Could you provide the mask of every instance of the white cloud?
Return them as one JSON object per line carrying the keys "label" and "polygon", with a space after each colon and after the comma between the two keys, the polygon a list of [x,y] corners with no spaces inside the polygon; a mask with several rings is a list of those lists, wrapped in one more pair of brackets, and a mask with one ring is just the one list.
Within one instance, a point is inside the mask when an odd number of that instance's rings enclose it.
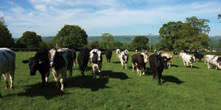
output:
{"label": "white cloud", "polygon": [[46,11],[46,6],[44,5],[37,5],[36,4],[35,9],[41,11]]}
{"label": "white cloud", "polygon": [[[114,0],[109,0],[107,3],[102,0],[97,0],[93,1],[89,0],[65,0],[30,0],[34,7],[34,9],[26,10],[21,7],[17,6],[11,9],[10,13],[5,13],[8,25],[12,33],[16,33],[15,37],[20,37],[24,31],[31,30],[36,32],[41,35],[45,36],[50,35],[54,35],[66,24],[70,24],[79,25],[83,28],[88,32],[96,30],[94,33],[98,33],[103,34],[100,30],[105,29],[112,29],[120,27],[127,27],[137,26],[139,29],[139,25],[156,26],[160,25],[169,21],[174,21],[183,20],[187,17],[195,16],[208,19],[212,17],[217,16],[218,10],[219,5],[215,2],[203,3],[197,2],[189,4],[168,6],[168,5],[163,6],[159,7],[146,8],[142,9],[130,9],[123,7],[118,7],[123,4],[117,2]],[[91,11],[90,8],[78,7],[80,5],[90,5],[98,7],[102,7],[106,6],[109,8],[103,8]],[[64,7],[67,5],[72,7],[67,8],[61,8],[59,4],[63,4]],[[157,32],[153,34],[158,34]],[[157,29],[156,27],[153,29]]]}

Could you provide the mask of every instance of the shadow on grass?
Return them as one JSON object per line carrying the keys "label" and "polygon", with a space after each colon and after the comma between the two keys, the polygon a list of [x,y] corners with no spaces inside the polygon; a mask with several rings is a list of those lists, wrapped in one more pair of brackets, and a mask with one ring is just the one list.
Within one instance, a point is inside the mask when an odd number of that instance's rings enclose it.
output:
{"label": "shadow on grass", "polygon": [[172,64],[171,63],[171,67],[180,67],[178,65]]}
{"label": "shadow on grass", "polygon": [[[196,66],[192,66],[193,69],[200,69],[200,68]],[[191,68],[191,66],[184,66],[187,68]]]}
{"label": "shadow on grass", "polygon": [[[65,94],[69,94],[70,93],[63,92],[62,93],[58,87],[57,89],[56,82],[52,81],[53,82],[48,82],[45,87],[41,87],[41,83],[33,84],[34,85],[29,85],[25,87],[25,92],[23,92],[16,94],[10,94],[6,96],[23,96],[32,97],[39,96],[43,96],[47,99],[51,99],[57,97],[55,96],[60,96]],[[85,77],[80,76],[76,76],[76,77],[66,79],[65,84],[65,89],[70,88],[88,88],[92,90],[90,91],[96,91],[100,89],[106,88],[110,88],[105,85],[109,82],[109,79],[105,78],[101,79],[95,79],[91,76],[83,76]]]}
{"label": "shadow on grass", "polygon": [[107,76],[109,78],[118,78],[122,80],[128,79],[129,77],[125,74],[127,73],[119,72],[114,72],[110,70],[106,70],[101,72],[102,76]]}
{"label": "shadow on grass", "polygon": [[181,84],[185,82],[183,81],[182,81],[179,79],[173,76],[167,75],[166,76],[162,76],[163,81],[162,82],[163,84],[167,82],[173,82],[171,83]]}
{"label": "shadow on grass", "polygon": [[112,63],[118,64],[122,63],[119,61],[113,61]]}

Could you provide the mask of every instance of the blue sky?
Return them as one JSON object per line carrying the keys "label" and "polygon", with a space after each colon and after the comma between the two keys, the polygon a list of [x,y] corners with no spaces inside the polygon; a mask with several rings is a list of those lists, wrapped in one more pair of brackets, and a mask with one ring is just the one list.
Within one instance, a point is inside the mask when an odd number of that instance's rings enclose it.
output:
{"label": "blue sky", "polygon": [[0,0],[0,16],[3,16],[8,27],[14,38],[15,37],[21,37],[22,33],[28,30],[37,32],[40,36],[52,36],[56,35],[59,30],[66,24],[79,25],[86,31],[89,36],[101,35],[101,34],[106,32],[110,33],[114,35],[145,35],[152,34],[157,35],[161,25],[170,21],[185,21],[186,17],[196,16],[200,18],[206,19],[210,20],[209,25],[211,28],[209,35],[213,36],[216,35],[221,35],[221,19],[219,23],[219,21],[216,14],[221,13],[221,0]]}

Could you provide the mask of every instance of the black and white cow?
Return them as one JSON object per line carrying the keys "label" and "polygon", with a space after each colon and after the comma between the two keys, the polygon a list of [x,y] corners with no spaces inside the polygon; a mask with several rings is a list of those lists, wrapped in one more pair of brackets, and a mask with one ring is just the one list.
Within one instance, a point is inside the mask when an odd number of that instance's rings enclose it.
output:
{"label": "black and white cow", "polygon": [[[0,48],[0,63],[1,61],[0,66],[0,78],[1,80],[1,75],[3,75],[5,81],[5,85],[7,89],[8,87],[8,81],[10,78],[10,88],[14,89],[13,88],[14,76],[15,70],[15,66],[16,54],[11,50],[7,48]],[[0,96],[1,98],[1,93]]]}
{"label": "black and white cow", "polygon": [[216,66],[215,67],[217,70],[220,69],[221,69],[221,57],[220,56],[210,55],[205,55],[205,63],[207,63],[208,67],[209,70],[212,66]]}
{"label": "black and white cow", "polygon": [[97,49],[94,49],[90,51],[90,61],[92,66],[93,72],[93,74],[94,72],[93,77],[96,78],[96,72],[99,72],[100,76],[101,79],[101,75],[102,61],[102,52],[101,51]]}
{"label": "black and white cow", "polygon": [[167,58],[163,56],[163,58],[160,54],[158,55],[159,54],[154,54],[149,57],[149,61],[150,67],[153,72],[153,78],[154,80],[157,75],[158,79],[158,84],[161,85],[161,79],[163,70],[168,68],[167,61],[171,59],[167,59]]}
{"label": "black and white cow", "polygon": [[71,78],[72,76],[73,62],[75,62],[76,56],[75,50],[74,52],[73,50],[66,48],[60,48],[62,49],[58,49],[57,51],[62,53],[65,58],[67,61],[67,70],[69,71]]}
{"label": "black and white cow", "polygon": [[82,51],[81,49],[78,55],[78,62],[79,66],[82,76],[84,76],[84,72],[86,69],[88,64],[89,58],[89,50],[87,49],[83,49]]}
{"label": "black and white cow", "polygon": [[[66,58],[65,57],[64,53],[55,49],[50,49],[49,52],[49,56],[50,66],[52,69],[52,73],[54,77],[54,78],[58,85],[60,84],[60,86],[61,84],[61,91],[64,91],[64,82],[66,78],[67,66],[68,62]],[[59,76],[61,73],[62,77],[60,79],[60,83],[59,83]]]}
{"label": "black and white cow", "polygon": [[123,69],[125,68],[126,70],[127,68],[129,56],[128,50],[125,50],[121,52],[120,49],[116,49],[116,53],[118,57],[119,58]]}
{"label": "black and white cow", "polygon": [[42,79],[42,87],[45,86],[45,82],[49,81],[48,80],[49,75],[50,71],[49,58],[48,59],[49,49],[41,49],[37,51],[34,57],[32,57],[27,60],[23,60],[23,63],[27,64],[25,63],[28,63],[29,64],[30,74],[32,76],[36,74],[36,71],[39,71],[41,75]]}
{"label": "black and white cow", "polygon": [[133,72],[136,66],[137,71],[140,76],[143,74],[144,75],[145,74],[146,64],[147,62],[148,64],[148,57],[147,53],[143,52],[135,54],[132,56],[132,70]]}
{"label": "black and white cow", "polygon": [[105,52],[108,64],[109,63],[110,63],[112,55],[112,51],[110,50],[109,50],[105,51]]}

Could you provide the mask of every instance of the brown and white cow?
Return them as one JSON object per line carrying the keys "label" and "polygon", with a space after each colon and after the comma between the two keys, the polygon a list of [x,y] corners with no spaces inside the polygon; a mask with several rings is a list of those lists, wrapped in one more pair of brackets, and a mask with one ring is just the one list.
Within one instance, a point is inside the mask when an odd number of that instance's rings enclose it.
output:
{"label": "brown and white cow", "polygon": [[148,57],[147,53],[143,52],[135,54],[132,56],[132,70],[133,72],[136,67],[137,71],[137,72],[140,76],[145,74],[146,65],[148,62]]}

